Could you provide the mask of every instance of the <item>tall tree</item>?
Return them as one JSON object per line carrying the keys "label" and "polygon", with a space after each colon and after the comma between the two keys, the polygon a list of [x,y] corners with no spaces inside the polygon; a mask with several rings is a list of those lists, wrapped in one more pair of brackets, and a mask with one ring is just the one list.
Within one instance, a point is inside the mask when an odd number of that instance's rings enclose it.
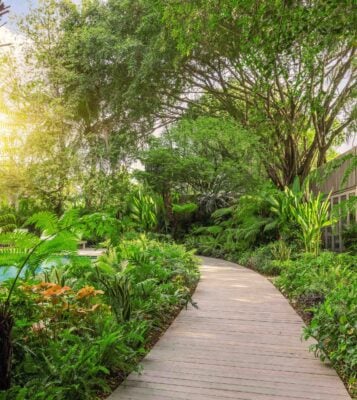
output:
{"label": "tall tree", "polygon": [[[260,137],[261,155],[267,171],[272,180],[281,187],[291,183],[295,176],[306,177],[316,159],[318,165],[325,163],[327,151],[338,137],[350,127],[355,119],[356,109],[353,100],[356,86],[355,49],[354,29],[356,18],[352,1],[291,1],[263,2],[255,0],[221,1],[186,1],[163,3],[164,15],[167,31],[177,42],[181,55],[176,61],[180,68],[181,77],[189,87],[201,89],[215,97],[226,112],[245,126],[254,130]],[[193,101],[182,96],[172,107]]]}
{"label": "tall tree", "polygon": [[[40,0],[39,5],[18,22],[25,39],[20,60],[8,57],[7,65],[3,64],[2,85],[3,93],[7,92],[7,106],[13,109],[10,118],[12,126],[11,137],[17,136],[22,144],[11,149],[21,163],[22,179],[13,179],[19,185],[9,185],[14,174],[9,162],[7,172],[0,179],[3,194],[8,193],[8,198],[17,198],[24,193],[40,200],[44,208],[50,208],[60,214],[69,200],[91,209],[113,206],[121,201],[129,185],[127,170],[128,156],[137,136],[124,129],[121,123],[124,115],[110,108],[106,79],[111,79],[104,66],[107,59],[103,60],[103,69],[95,64],[95,55],[109,36],[97,37],[98,32],[90,25],[101,21],[99,2],[88,2],[82,8],[83,16],[72,1]],[[5,74],[5,70],[10,70],[11,74]]]}
{"label": "tall tree", "polygon": [[199,117],[195,119],[183,119],[159,138],[153,138],[148,149],[141,152],[139,157],[145,167],[144,171],[137,171],[135,175],[162,197],[165,210],[170,222],[174,220],[172,212],[173,202],[183,202],[192,201],[199,206],[199,212],[206,217],[218,208],[227,206],[240,195],[259,186],[263,177],[260,165],[255,156],[255,138],[251,136],[231,118]]}
{"label": "tall tree", "polygon": [[[352,0],[270,1],[246,0],[229,1],[185,0],[178,2],[169,2],[161,0],[112,0],[105,3],[94,1],[86,2],[80,11],[66,19],[65,29],[69,45],[62,47],[64,58],[68,61],[63,65],[74,78],[68,85],[68,93],[78,93],[85,114],[94,115],[92,110],[102,110],[101,126],[115,119],[123,126],[141,127],[143,132],[150,130],[156,124],[169,124],[187,112],[187,106],[194,104],[204,112],[228,114],[260,139],[257,148],[270,178],[280,187],[290,184],[296,175],[304,178],[315,164],[320,165],[325,162],[327,150],[352,127],[356,111],[352,100],[356,86],[354,57],[356,16]],[[216,100],[208,104],[197,100],[207,93]]]}
{"label": "tall tree", "polygon": [[[337,1],[312,0],[308,2],[302,0],[266,2],[255,0],[223,0],[219,2],[202,0],[171,2],[160,0],[135,0],[85,1],[79,9],[70,1],[42,0],[42,6],[27,18],[27,36],[37,40],[38,72],[47,69],[46,78],[57,91],[66,109],[70,109],[71,117],[65,120],[66,131],[69,121],[81,140],[81,149],[86,155],[88,185],[96,179],[97,173],[115,174],[140,140],[158,124],[168,124],[180,118],[193,104],[197,112],[231,117],[250,134],[258,138],[256,148],[268,174],[277,185],[282,187],[291,183],[296,175],[304,178],[315,164],[324,164],[327,150],[354,124],[355,108],[352,100],[356,86],[354,57],[355,53],[354,29],[356,20],[352,0]],[[54,19],[54,35],[41,35],[40,30],[50,10]],[[202,101],[202,96],[207,94],[212,101]]]}

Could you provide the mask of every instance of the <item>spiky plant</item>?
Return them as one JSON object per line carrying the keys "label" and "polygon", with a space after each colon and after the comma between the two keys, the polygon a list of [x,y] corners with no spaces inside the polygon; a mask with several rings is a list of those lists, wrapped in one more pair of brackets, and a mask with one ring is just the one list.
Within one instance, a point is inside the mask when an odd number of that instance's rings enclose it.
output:
{"label": "spiky plant", "polygon": [[120,273],[113,276],[103,275],[98,278],[105,289],[105,293],[107,296],[118,323],[129,321],[131,316],[131,304],[130,283],[128,278]]}
{"label": "spiky plant", "polygon": [[157,219],[158,211],[158,203],[154,197],[149,194],[145,193],[140,189],[132,196],[130,206],[130,217],[142,230],[147,231],[154,229],[158,223],[158,217]]}
{"label": "spiky plant", "polygon": [[333,225],[335,221],[331,216],[329,212],[330,202],[330,194],[325,199],[322,193],[315,195],[313,193],[309,193],[306,201],[298,203],[296,207],[291,207],[291,212],[301,230],[301,236],[306,252],[312,253],[317,256],[320,253],[322,229]]}
{"label": "spiky plant", "polygon": [[321,245],[321,239],[322,229],[327,227],[333,225],[336,219],[329,211],[330,203],[330,195],[325,196],[321,193],[315,194],[310,190],[308,181],[301,186],[299,180],[295,179],[293,187],[291,188],[286,187],[284,191],[274,198],[270,199],[272,206],[271,210],[277,217],[278,224],[280,229],[280,233],[283,233],[285,227],[292,223],[296,225],[298,231],[297,234],[304,246],[306,252],[312,253],[318,255]]}

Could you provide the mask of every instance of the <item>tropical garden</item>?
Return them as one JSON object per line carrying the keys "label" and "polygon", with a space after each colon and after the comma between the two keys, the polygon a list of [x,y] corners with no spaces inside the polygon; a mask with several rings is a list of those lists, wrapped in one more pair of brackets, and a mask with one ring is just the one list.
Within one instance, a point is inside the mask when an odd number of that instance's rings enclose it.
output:
{"label": "tropical garden", "polygon": [[[104,398],[131,372],[182,308],[194,303],[191,297],[199,280],[198,254],[230,260],[266,275],[281,291],[305,320],[304,338],[316,338],[315,356],[330,359],[352,395],[357,395],[357,235],[355,195],[331,207],[331,193],[320,192],[319,187],[341,165],[346,167],[340,183],[342,189],[357,167],[356,155],[339,156],[338,147],[354,135],[356,124],[356,7],[352,0],[311,1],[201,0],[166,1],[162,0],[40,0],[23,15],[16,15],[5,1],[0,1],[0,214],[0,400],[85,400]],[[323,232],[334,229],[347,216],[350,223],[343,225],[344,252],[335,253],[324,248]],[[17,31],[13,40],[2,40],[3,23],[8,16],[16,21]],[[77,249],[81,246],[99,250],[97,257],[82,255]]]}

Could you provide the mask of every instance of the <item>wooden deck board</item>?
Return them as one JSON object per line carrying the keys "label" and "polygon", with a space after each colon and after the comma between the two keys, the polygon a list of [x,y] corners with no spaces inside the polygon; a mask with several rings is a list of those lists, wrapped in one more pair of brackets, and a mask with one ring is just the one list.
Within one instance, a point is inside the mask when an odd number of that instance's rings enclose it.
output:
{"label": "wooden deck board", "polygon": [[198,305],[198,309],[191,307],[182,311],[167,331],[143,361],[143,370],[141,374],[132,373],[122,385],[110,396],[109,400],[220,400],[228,399],[245,400],[345,400],[351,399],[338,375],[329,365],[318,360],[308,351],[308,347],[313,341],[306,342],[301,340],[303,322],[287,301],[269,281],[255,272],[225,261],[207,258],[203,258],[202,277],[194,296],[194,300]]}

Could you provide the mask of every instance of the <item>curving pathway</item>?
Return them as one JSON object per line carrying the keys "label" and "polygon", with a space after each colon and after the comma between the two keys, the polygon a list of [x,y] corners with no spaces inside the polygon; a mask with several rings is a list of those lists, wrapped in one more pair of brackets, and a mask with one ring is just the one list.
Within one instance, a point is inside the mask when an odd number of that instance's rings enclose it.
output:
{"label": "curving pathway", "polygon": [[301,335],[303,322],[279,291],[265,278],[255,272],[232,263],[210,258],[202,258],[203,262],[201,280],[194,295],[194,299],[200,309],[190,308],[181,312],[167,331],[143,361],[143,374],[132,373],[127,379],[108,399],[113,400],[258,400],[292,400],[296,399],[319,400],[346,400],[350,398],[342,382],[334,370],[314,357],[308,350],[309,342],[301,341]]}

